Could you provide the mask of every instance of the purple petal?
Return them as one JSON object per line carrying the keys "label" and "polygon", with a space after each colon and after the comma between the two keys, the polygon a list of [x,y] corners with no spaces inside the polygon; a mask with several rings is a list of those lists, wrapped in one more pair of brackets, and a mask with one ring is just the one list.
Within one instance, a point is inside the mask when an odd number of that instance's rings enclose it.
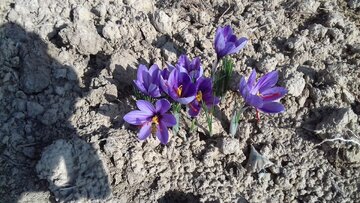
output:
{"label": "purple petal", "polygon": [[220,57],[220,58],[225,56],[229,54],[230,54],[231,50],[235,49],[235,47],[234,43],[226,43],[224,48],[219,51],[218,54]]}
{"label": "purple petal", "polygon": [[244,37],[241,38],[235,42],[235,48],[230,51],[229,54],[232,54],[237,53],[242,49],[244,48],[247,43],[248,39]]}
{"label": "purple petal", "polygon": [[141,111],[146,112],[150,115],[153,115],[155,113],[155,109],[153,105],[149,102],[144,100],[138,100],[136,103],[137,106]]}
{"label": "purple petal", "polygon": [[[171,71],[168,79],[168,83],[170,87],[174,87],[177,88],[178,86],[178,82],[179,74],[182,74],[176,69],[175,69]],[[184,72],[183,74],[185,74]]]}
{"label": "purple petal", "polygon": [[147,94],[147,91],[144,86],[143,83],[142,84],[139,80],[135,80],[133,81],[136,86],[139,90],[140,91],[145,94]]}
{"label": "purple petal", "polygon": [[268,89],[267,89],[261,92],[260,93],[263,100],[264,101],[266,102],[273,101],[280,99],[287,93],[287,89],[286,89],[282,87],[273,87]]}
{"label": "purple petal", "polygon": [[173,99],[182,104],[187,104],[191,102],[195,99],[195,96],[189,96],[191,97],[186,97],[178,98],[174,99],[173,97]]}
{"label": "purple petal", "polygon": [[158,86],[152,83],[152,85],[151,83],[148,89],[148,92],[149,96],[156,98],[156,97],[160,97],[161,95],[160,90]]}
{"label": "purple petal", "polygon": [[137,80],[140,80],[138,81],[143,82],[143,76],[144,72],[147,72],[148,71],[146,66],[142,64],[140,64],[138,68],[137,75]]}
{"label": "purple petal", "polygon": [[247,85],[246,86],[246,81],[244,77],[243,76],[240,80],[239,87],[239,91],[244,99],[246,98],[247,94],[249,94],[249,89]]}
{"label": "purple petal", "polygon": [[201,94],[205,94],[209,92],[213,93],[212,92],[212,82],[210,78],[202,78],[197,81],[198,85],[198,92],[199,90],[203,93]]}
{"label": "purple petal", "polygon": [[261,99],[262,98],[256,95],[248,94],[245,99],[245,102],[248,104],[257,108],[261,108],[263,105],[263,100]]}
{"label": "purple petal", "polygon": [[149,121],[153,115],[152,113],[142,111],[138,110],[134,110],[126,114],[123,118],[124,120],[130,124],[135,125],[142,125],[144,123]]}
{"label": "purple petal", "polygon": [[161,122],[167,127],[171,127],[175,125],[176,125],[176,117],[175,119],[174,115],[168,113],[164,113],[166,114],[163,114],[161,118]]}
{"label": "purple petal", "polygon": [[249,88],[250,89],[251,89],[255,86],[256,78],[256,71],[257,70],[253,69],[249,77],[247,84]]}
{"label": "purple petal", "polygon": [[157,101],[155,105],[156,112],[162,114],[166,113],[170,108],[171,107],[170,102],[166,99],[161,99]]}
{"label": "purple petal", "polygon": [[158,125],[156,134],[161,143],[165,145],[166,144],[168,143],[169,137],[168,130],[165,124],[161,122],[159,122],[159,125]]}
{"label": "purple petal", "polygon": [[261,77],[255,87],[251,91],[252,94],[256,94],[259,90],[261,92],[265,90],[266,89],[273,87],[277,83],[278,79],[278,71],[273,71],[269,73],[268,73]]}
{"label": "purple petal", "polygon": [[201,107],[200,103],[196,100],[192,101],[192,102],[188,104],[188,112],[191,117],[195,117],[199,115],[201,108]]}
{"label": "purple petal", "polygon": [[196,88],[195,84],[191,83],[183,83],[182,96],[183,97],[195,96],[197,92],[196,93]]}
{"label": "purple petal", "polygon": [[151,122],[148,122],[144,124],[141,128],[138,134],[138,138],[141,140],[145,140],[151,133]]}
{"label": "purple petal", "polygon": [[190,62],[190,61],[186,55],[184,54],[179,57],[177,65],[178,65],[185,68],[189,66]]}
{"label": "purple petal", "polygon": [[264,103],[262,107],[261,108],[257,108],[261,111],[267,113],[280,113],[285,111],[285,107],[280,103],[276,102],[271,102],[267,103]]}

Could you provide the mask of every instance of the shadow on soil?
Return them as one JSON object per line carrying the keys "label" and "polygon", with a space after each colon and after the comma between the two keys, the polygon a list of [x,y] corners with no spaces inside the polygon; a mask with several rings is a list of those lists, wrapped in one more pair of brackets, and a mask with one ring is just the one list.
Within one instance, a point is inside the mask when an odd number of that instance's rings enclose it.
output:
{"label": "shadow on soil", "polygon": [[[18,75],[18,79],[14,85],[18,88],[26,105],[25,116],[21,118],[17,118],[10,115],[8,119],[15,119],[13,129],[6,135],[0,135],[0,141],[6,136],[10,138],[1,151],[0,164],[0,173],[6,176],[0,180],[5,182],[0,189],[1,202],[18,202],[22,197],[34,192],[46,192],[50,187],[53,193],[48,201],[55,201],[54,192],[59,197],[56,201],[77,201],[81,199],[86,199],[92,201],[106,199],[111,193],[107,175],[101,161],[92,145],[82,139],[68,121],[74,110],[75,100],[85,94],[79,86],[74,68],[60,64],[60,63],[48,55],[48,47],[37,34],[27,31],[17,24],[7,23],[0,26],[0,45],[7,43],[12,43],[18,51],[16,55],[20,62],[18,67],[11,67],[12,71]],[[65,143],[58,146],[58,153],[54,153],[43,167],[54,174],[47,174],[55,176],[60,172],[64,173],[67,180],[54,180],[49,184],[47,180],[39,179],[36,168],[44,150],[50,145],[59,141]],[[91,58],[93,64],[102,63],[109,58],[105,55],[98,55]],[[88,77],[96,77],[100,69],[96,68],[85,74]],[[63,171],[60,170],[62,163],[64,167]],[[90,85],[90,78],[86,83]],[[40,198],[33,201],[41,201]],[[86,158],[82,157],[86,154]]]}

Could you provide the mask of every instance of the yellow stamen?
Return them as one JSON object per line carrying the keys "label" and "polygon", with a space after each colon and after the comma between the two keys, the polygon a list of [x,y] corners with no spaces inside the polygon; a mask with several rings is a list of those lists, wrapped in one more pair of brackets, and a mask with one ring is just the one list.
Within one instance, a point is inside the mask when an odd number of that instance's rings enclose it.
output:
{"label": "yellow stamen", "polygon": [[177,91],[176,91],[178,96],[181,96],[182,92],[182,88],[183,88],[181,84],[177,89]]}
{"label": "yellow stamen", "polygon": [[157,125],[159,124],[159,120],[157,116],[154,116],[152,119],[151,128],[151,132],[154,136],[156,134],[157,130]]}
{"label": "yellow stamen", "polygon": [[200,91],[199,90],[196,96],[196,100],[199,102],[203,101],[202,100],[202,92]]}
{"label": "yellow stamen", "polygon": [[152,123],[158,125],[159,124],[159,120],[157,116],[154,116],[152,119]]}

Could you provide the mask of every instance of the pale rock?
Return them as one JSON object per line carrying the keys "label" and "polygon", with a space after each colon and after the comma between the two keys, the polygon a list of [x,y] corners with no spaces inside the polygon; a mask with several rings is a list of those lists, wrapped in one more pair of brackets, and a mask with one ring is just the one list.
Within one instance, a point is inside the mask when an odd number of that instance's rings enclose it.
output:
{"label": "pale rock", "polygon": [[297,97],[301,95],[304,88],[305,88],[306,82],[304,78],[303,77],[303,73],[296,71],[295,71],[286,75],[285,79],[283,81],[285,87],[288,91],[288,94]]}
{"label": "pale rock", "polygon": [[172,18],[165,13],[164,11],[160,10],[161,11],[156,11],[153,18],[153,24],[156,29],[160,32],[164,34],[170,34],[171,36],[172,30]]}
{"label": "pale rock", "polygon": [[90,21],[92,18],[92,13],[86,8],[81,6],[77,6],[77,7],[73,9],[73,18],[75,22],[82,21],[87,22],[85,21]]}
{"label": "pale rock", "polygon": [[92,23],[77,22],[79,23],[75,23],[75,25],[67,27],[63,29],[59,32],[59,34],[62,39],[64,43],[68,43],[77,48],[78,52],[82,54],[87,55],[91,54],[95,55],[97,53],[102,50],[102,47],[104,43],[104,39],[99,36],[95,27]]}
{"label": "pale rock", "polygon": [[120,32],[117,24],[113,22],[110,21],[106,23],[102,31],[103,36],[107,39],[111,40],[112,41],[116,41],[116,40],[121,38]]}

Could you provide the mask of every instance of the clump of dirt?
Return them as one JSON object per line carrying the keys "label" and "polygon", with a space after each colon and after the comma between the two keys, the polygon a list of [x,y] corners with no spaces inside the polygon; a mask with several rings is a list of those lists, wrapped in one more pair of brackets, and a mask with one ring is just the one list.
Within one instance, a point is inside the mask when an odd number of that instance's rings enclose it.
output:
{"label": "clump of dirt", "polygon": [[[359,2],[354,0],[344,2],[307,0],[303,1],[238,1],[230,2],[221,0],[205,1],[141,1],[137,0],[115,1],[62,1],[58,0],[40,1],[6,0],[0,5],[0,195],[2,202],[177,202],[356,202],[360,197],[358,190],[360,159],[359,133],[360,113],[360,33]],[[213,43],[216,27],[230,23],[237,36],[249,37],[249,42],[242,52],[234,56],[235,72],[230,83],[231,88],[215,112],[213,137],[208,136],[205,120],[199,119],[193,132],[188,132],[189,120],[184,113],[179,136],[171,135],[169,145],[163,146],[153,137],[141,143],[136,137],[136,130],[124,123],[123,116],[134,107],[132,84],[138,64],[166,66],[166,62],[175,63],[181,54],[187,54],[192,58],[200,56],[207,75],[215,58]],[[241,75],[248,75],[253,67],[262,73],[277,69],[280,74],[279,83],[288,89],[289,93],[282,101],[286,107],[286,113],[272,116],[262,115],[259,123],[255,120],[255,112],[250,110],[244,113],[236,137],[229,136],[227,132],[234,107],[243,101],[236,92]],[[333,141],[316,145],[324,140],[338,138],[356,142]]]}

